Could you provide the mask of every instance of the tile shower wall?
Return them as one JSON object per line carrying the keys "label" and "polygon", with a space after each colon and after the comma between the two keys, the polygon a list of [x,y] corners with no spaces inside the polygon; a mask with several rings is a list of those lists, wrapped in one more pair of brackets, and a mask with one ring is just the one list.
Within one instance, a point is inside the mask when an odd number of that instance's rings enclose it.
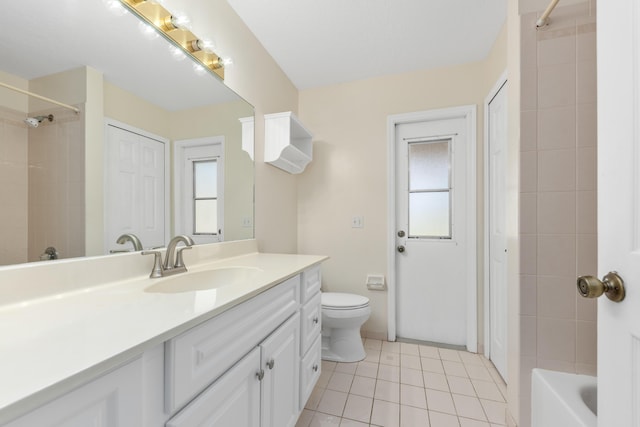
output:
{"label": "tile shower wall", "polygon": [[596,33],[595,1],[576,5],[556,8],[549,26],[536,31],[535,23],[540,13],[529,13],[521,17],[521,145],[520,218],[521,254],[520,352],[521,356],[520,422],[522,426],[529,426],[531,369],[535,367],[596,375],[596,302],[578,297],[575,284],[577,275],[596,274],[597,260],[596,205]]}
{"label": "tile shower wall", "polygon": [[27,155],[27,143],[28,133],[26,125],[22,121],[26,115],[6,108],[0,108],[0,184],[0,200],[2,204],[0,211],[0,240],[6,243],[0,246],[0,265],[20,263],[27,261],[28,226],[26,214],[27,208],[27,176],[28,172]]}
{"label": "tile shower wall", "polygon": [[85,212],[84,161],[85,157],[84,142],[84,126],[80,115],[62,108],[54,108],[31,115],[45,115],[52,114],[56,117],[53,122],[43,121],[40,126],[29,130],[29,215],[28,261],[37,261],[47,247],[55,246],[61,259],[85,255]]}

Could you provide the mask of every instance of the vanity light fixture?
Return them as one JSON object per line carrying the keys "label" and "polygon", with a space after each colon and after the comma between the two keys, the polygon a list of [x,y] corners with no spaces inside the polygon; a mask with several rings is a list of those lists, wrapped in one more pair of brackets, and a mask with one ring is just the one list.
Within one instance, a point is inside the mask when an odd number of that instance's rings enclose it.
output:
{"label": "vanity light fixture", "polygon": [[170,42],[176,46],[207,70],[215,74],[224,81],[224,66],[230,62],[221,58],[208,47],[210,43],[204,42],[189,30],[189,20],[185,15],[173,14],[156,1],[144,0],[119,0],[127,9],[136,15],[153,28]]}

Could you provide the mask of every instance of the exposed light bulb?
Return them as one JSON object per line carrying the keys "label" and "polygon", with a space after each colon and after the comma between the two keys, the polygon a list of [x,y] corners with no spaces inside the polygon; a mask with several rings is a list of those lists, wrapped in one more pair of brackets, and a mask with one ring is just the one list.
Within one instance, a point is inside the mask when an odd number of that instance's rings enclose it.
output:
{"label": "exposed light bulb", "polygon": [[172,18],[171,20],[173,25],[178,28],[181,29],[186,30],[190,30],[191,28],[191,21],[186,14],[178,12],[172,14]]}
{"label": "exposed light bulb", "polygon": [[208,39],[201,39],[199,44],[201,45],[201,49],[208,52],[212,52],[215,51],[215,44],[212,40]]}
{"label": "exposed light bulb", "polygon": [[221,60],[220,61],[223,66],[226,67],[233,64],[233,60],[232,59],[227,57],[228,58],[221,58]]}

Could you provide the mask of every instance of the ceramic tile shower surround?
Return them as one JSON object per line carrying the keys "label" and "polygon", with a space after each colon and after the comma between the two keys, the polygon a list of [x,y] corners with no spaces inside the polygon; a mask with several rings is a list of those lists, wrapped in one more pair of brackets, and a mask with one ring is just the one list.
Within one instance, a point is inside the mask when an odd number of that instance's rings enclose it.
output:
{"label": "ceramic tile shower surround", "polygon": [[39,256],[49,246],[55,246],[64,258],[84,255],[84,132],[81,117],[67,110],[55,108],[32,114],[32,116],[54,114],[54,123],[43,122],[36,128],[28,128],[24,122],[25,114],[6,108],[0,108],[0,198],[3,207],[0,211],[0,235],[4,241],[12,244],[0,247],[0,266],[39,260]]}
{"label": "ceramic tile shower surround", "polygon": [[0,235],[5,242],[11,242],[11,245],[3,245],[0,249],[0,265],[4,265],[25,262],[27,258],[28,233],[26,212],[28,203],[27,194],[28,154],[27,150],[28,133],[26,125],[22,121],[26,115],[10,109],[0,107],[0,183],[0,200],[2,204],[0,211]]}
{"label": "ceramic tile shower surround", "polygon": [[53,122],[43,121],[38,128],[30,128],[28,137],[29,181],[28,196],[29,206],[28,261],[36,261],[48,246],[54,246],[62,258],[85,256],[85,214],[84,161],[85,157],[84,144],[84,126],[80,116],[71,111],[61,108],[51,108],[44,111],[32,114],[32,116],[53,114],[55,118]]}
{"label": "ceramic tile shower surround", "polygon": [[536,31],[535,23],[540,13],[529,13],[521,16],[521,134],[520,229],[521,254],[520,267],[520,350],[521,364],[520,421],[522,426],[529,426],[531,369],[535,367],[596,375],[596,302],[578,297],[575,282],[578,275],[597,274],[596,191],[596,31],[595,1],[582,4],[557,8],[553,13],[551,26]]}

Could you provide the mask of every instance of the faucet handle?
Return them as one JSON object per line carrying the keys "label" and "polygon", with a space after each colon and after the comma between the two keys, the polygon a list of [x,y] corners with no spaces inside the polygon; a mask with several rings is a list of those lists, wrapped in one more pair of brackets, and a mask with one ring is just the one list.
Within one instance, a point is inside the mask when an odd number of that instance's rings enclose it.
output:
{"label": "faucet handle", "polygon": [[142,251],[141,254],[144,255],[154,255],[154,264],[151,273],[149,277],[152,278],[156,278],[163,277],[162,254],[160,251],[150,250],[152,251]]}
{"label": "faucet handle", "polygon": [[183,251],[188,249],[192,249],[192,246],[185,246],[177,249],[176,258],[174,268],[180,268],[184,267],[186,269],[183,259],[182,253]]}

